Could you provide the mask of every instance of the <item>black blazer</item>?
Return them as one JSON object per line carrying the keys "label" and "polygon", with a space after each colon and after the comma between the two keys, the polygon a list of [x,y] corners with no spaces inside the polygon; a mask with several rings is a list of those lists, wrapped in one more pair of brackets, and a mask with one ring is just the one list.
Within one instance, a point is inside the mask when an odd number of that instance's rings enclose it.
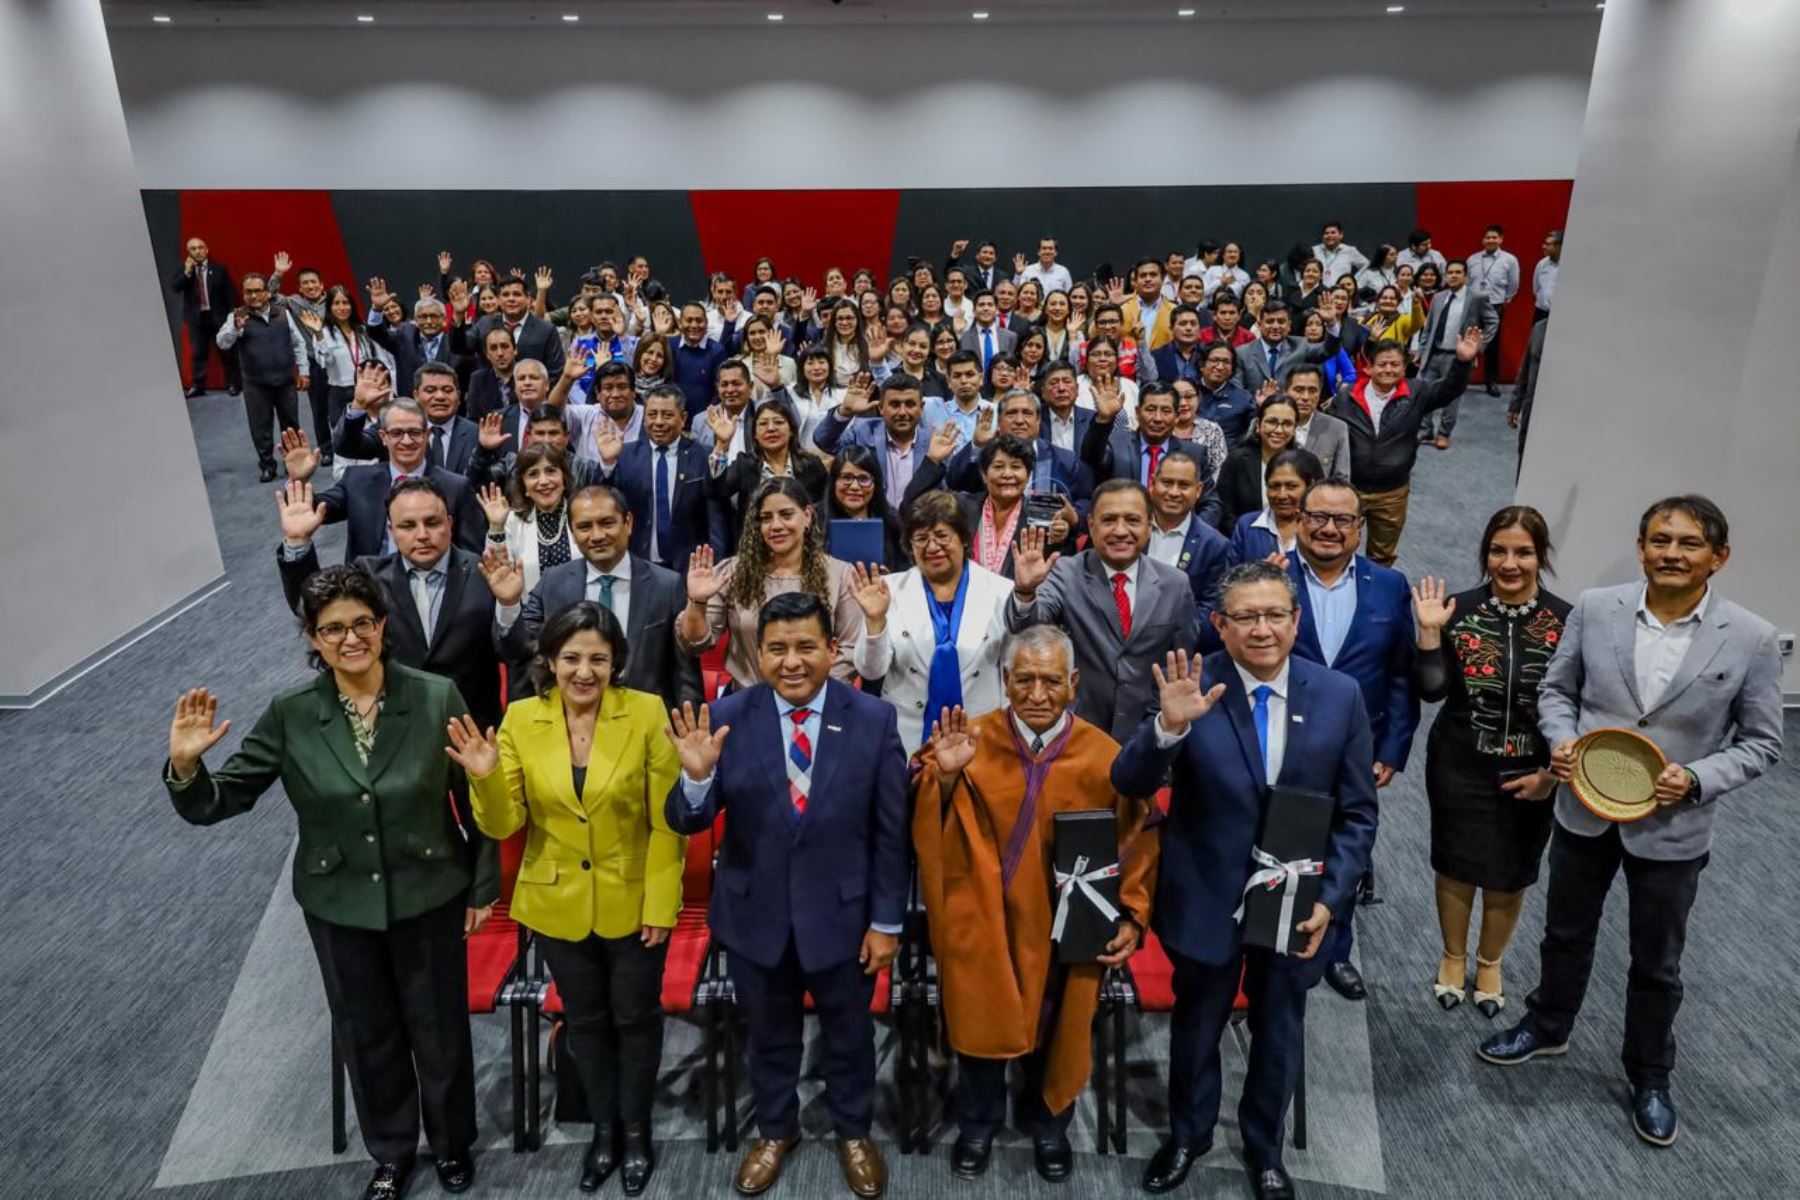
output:
{"label": "black blazer", "polygon": [[367,325],[368,336],[393,356],[395,365],[394,390],[398,396],[412,397],[416,370],[427,362],[441,363],[458,371],[459,387],[472,368],[466,361],[468,355],[457,353],[449,328],[445,329],[433,354],[426,355],[423,336],[412,321],[408,320],[395,325],[384,323]]}
{"label": "black blazer", "polygon": [[[387,521],[387,499],[392,487],[389,464],[381,463],[348,468],[332,486],[316,494],[316,501],[326,507],[325,523],[349,523],[345,562],[382,555]],[[486,520],[467,481],[461,476],[427,464],[424,474],[439,485],[449,505],[455,543],[479,555],[485,540]]]}
{"label": "black blazer", "polygon": [[[543,363],[553,383],[560,375],[565,365],[565,352],[561,339],[553,325],[527,311],[515,337],[518,359],[534,359]],[[472,335],[476,347],[483,346],[488,332],[497,327],[504,327],[505,322],[501,314],[495,313],[484,317],[476,323]]]}
{"label": "black blazer", "polygon": [[197,265],[195,275],[190,275],[184,270],[177,270],[170,281],[170,289],[181,297],[181,314],[184,322],[191,323],[200,315],[200,292],[197,282],[197,273],[203,269],[206,273],[208,312],[218,321],[223,321],[237,305],[238,301],[236,290],[225,267],[209,258],[205,263]]}
{"label": "black blazer", "polygon": [[[1090,424],[1083,442],[1081,457],[1101,482],[1116,478],[1136,480],[1143,447],[1140,435],[1118,420],[1102,421],[1096,417]],[[1207,473],[1208,455],[1201,445],[1172,435],[1165,440],[1169,450],[1180,449],[1194,456],[1200,465],[1203,496],[1197,510],[1202,520],[1219,529],[1220,501],[1214,478]]]}
{"label": "black blazer", "polygon": [[[727,547],[736,547],[739,543],[745,514],[762,480],[760,460],[747,452],[741,454],[709,482],[709,494],[714,507],[714,521]],[[794,476],[807,493],[815,510],[822,504],[830,485],[828,467],[812,453],[792,450],[790,454]]]}
{"label": "black blazer", "polygon": [[[376,427],[367,420],[367,414],[347,408],[333,431],[333,449],[336,454],[352,459],[372,459],[386,462],[388,453]],[[479,429],[473,421],[458,416],[451,418],[449,440],[446,446],[444,468],[458,476],[466,476],[478,443]]]}
{"label": "black blazer", "polygon": [[1240,516],[1260,511],[1263,506],[1261,486],[1263,470],[1260,445],[1248,443],[1232,448],[1221,465],[1216,492],[1220,505],[1220,518],[1215,528],[1231,530]]}
{"label": "black blazer", "polygon": [[462,411],[464,416],[477,421],[489,412],[516,409],[510,382],[502,383],[491,367],[483,366],[473,372],[463,398]]}
{"label": "black blazer", "polygon": [[[709,544],[720,559],[728,555],[723,532],[714,526],[707,451],[687,437],[682,437],[676,456],[677,477],[671,506],[672,546],[661,547],[661,565],[678,572],[685,572],[689,556],[696,546]],[[648,560],[654,517],[652,442],[646,436],[625,446],[610,473],[602,473],[624,496],[634,519],[629,553]]]}
{"label": "black blazer", "polygon": [[[687,603],[684,578],[635,554],[630,555],[631,587],[626,633],[629,650],[625,670],[618,676],[618,685],[656,694],[667,708],[702,700],[703,685],[699,661],[678,647],[674,625]],[[579,558],[546,570],[523,604],[521,614],[508,630],[501,632],[490,608],[489,614],[496,644],[509,662],[523,665],[534,652],[539,631],[549,618],[586,598],[587,560]],[[523,671],[508,690],[512,699],[530,693]]]}
{"label": "black blazer", "polygon": [[[411,592],[408,563],[397,554],[359,557],[356,562],[371,572],[381,588],[389,610],[385,635],[393,659],[401,664],[448,678],[455,684],[474,717],[483,728],[498,724],[502,713],[499,666],[501,661],[492,637],[495,601],[479,568],[479,556],[454,545],[443,565],[446,572],[445,589],[432,635],[428,643]],[[302,585],[321,568],[315,548],[291,562],[277,549],[277,563],[286,602],[297,611]]]}

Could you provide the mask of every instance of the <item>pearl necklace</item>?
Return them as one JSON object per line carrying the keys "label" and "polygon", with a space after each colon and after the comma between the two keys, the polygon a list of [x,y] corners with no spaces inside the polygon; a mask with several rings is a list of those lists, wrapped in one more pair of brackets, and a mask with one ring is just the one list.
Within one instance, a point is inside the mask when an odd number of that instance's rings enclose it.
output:
{"label": "pearl necklace", "polygon": [[558,517],[555,529],[551,536],[545,537],[543,530],[542,519],[545,514],[540,511],[534,514],[534,524],[539,546],[546,546],[553,545],[562,540],[566,534],[568,509],[566,504],[561,504],[558,509]]}

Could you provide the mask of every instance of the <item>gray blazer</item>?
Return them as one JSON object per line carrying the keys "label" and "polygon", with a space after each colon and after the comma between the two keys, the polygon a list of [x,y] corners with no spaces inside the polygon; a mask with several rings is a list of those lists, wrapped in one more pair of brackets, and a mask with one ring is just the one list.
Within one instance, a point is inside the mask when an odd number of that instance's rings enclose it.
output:
{"label": "gray blazer", "polygon": [[[1254,395],[1270,377],[1266,341],[1259,337],[1236,348],[1238,366],[1236,376],[1238,383]],[[1282,350],[1278,353],[1276,380],[1278,384],[1292,368],[1304,362],[1319,362],[1324,358],[1325,343],[1312,344],[1298,336],[1290,336],[1284,341]]]}
{"label": "gray blazer", "polygon": [[1324,468],[1325,479],[1349,480],[1351,472],[1350,448],[1347,427],[1341,419],[1316,410],[1307,427],[1307,442],[1303,448],[1318,457]]}
{"label": "gray blazer", "polygon": [[[1439,292],[1433,299],[1422,344],[1423,358],[1427,366],[1426,373],[1436,375],[1446,371],[1453,352],[1442,349],[1440,344],[1451,303],[1448,292]],[[1465,289],[1468,294],[1461,320],[1464,329],[1472,325],[1480,328],[1484,345],[1492,341],[1498,332],[1500,320],[1499,313],[1486,296],[1466,284]],[[1430,364],[1434,356],[1442,359],[1441,369]]]}
{"label": "gray blazer", "polygon": [[[1539,726],[1553,747],[1595,728],[1630,727],[1657,744],[1668,760],[1689,768],[1700,782],[1699,797],[1664,807],[1646,818],[1619,826],[1624,849],[1641,858],[1671,861],[1690,860],[1710,851],[1717,799],[1756,778],[1781,758],[1783,727],[1780,656],[1774,626],[1713,591],[1701,625],[1676,674],[1654,708],[1646,713],[1638,698],[1635,665],[1636,612],[1645,585],[1639,582],[1587,590],[1576,600],[1539,692]],[[1556,819],[1569,831],[1590,837],[1604,833],[1609,823],[1590,812],[1564,786],[1556,797]]]}
{"label": "gray blazer", "polygon": [[1170,649],[1194,650],[1197,634],[1194,596],[1186,572],[1146,556],[1139,559],[1131,635],[1125,639],[1107,568],[1094,549],[1058,561],[1029,606],[1020,605],[1015,592],[1006,603],[1006,625],[1014,633],[1034,624],[1061,624],[1071,636],[1080,677],[1075,713],[1124,743],[1156,706],[1157,690],[1149,667],[1162,663]]}
{"label": "gray blazer", "polygon": [[[996,355],[1011,354],[1016,351],[1019,335],[1008,327],[1008,320],[1003,316],[997,319],[993,328]],[[961,349],[973,352],[979,356],[981,352],[980,329],[972,322],[961,336],[959,344]]]}

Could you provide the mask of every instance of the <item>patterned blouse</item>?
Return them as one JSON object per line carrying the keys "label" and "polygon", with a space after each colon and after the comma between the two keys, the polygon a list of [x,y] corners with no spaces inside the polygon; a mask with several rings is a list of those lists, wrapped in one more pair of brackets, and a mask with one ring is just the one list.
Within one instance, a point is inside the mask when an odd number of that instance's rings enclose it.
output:
{"label": "patterned blouse", "polygon": [[[375,726],[364,719],[352,697],[339,693],[339,699],[348,719],[358,757],[364,766],[368,765],[375,738]],[[378,715],[385,705],[385,691],[377,697],[373,712]]]}
{"label": "patterned blouse", "polygon": [[1557,648],[1571,606],[1541,588],[1536,598],[1518,607],[1501,604],[1486,585],[1455,596],[1454,615],[1444,630],[1439,650],[1415,655],[1414,677],[1421,700],[1446,702],[1439,721],[1452,721],[1479,754],[1546,761],[1548,752],[1537,726],[1538,690],[1548,664]]}

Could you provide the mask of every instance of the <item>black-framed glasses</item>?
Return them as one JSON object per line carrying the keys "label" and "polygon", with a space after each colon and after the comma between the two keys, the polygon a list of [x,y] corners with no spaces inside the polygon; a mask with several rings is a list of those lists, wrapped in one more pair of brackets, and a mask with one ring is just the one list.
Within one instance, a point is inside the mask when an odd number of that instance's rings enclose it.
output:
{"label": "black-framed glasses", "polygon": [[1308,511],[1301,514],[1303,520],[1310,529],[1319,530],[1331,525],[1341,531],[1349,531],[1354,529],[1364,520],[1360,514],[1342,513],[1329,513]]}
{"label": "black-framed glasses", "polygon": [[394,429],[390,428],[384,431],[387,437],[395,441],[405,441],[424,440],[428,435],[427,430],[420,428],[404,428]]}
{"label": "black-framed glasses", "polygon": [[361,640],[366,641],[370,640],[380,625],[379,619],[367,616],[360,617],[349,623],[334,622],[318,626],[314,630],[315,636],[325,643],[333,645],[341,644],[351,632]]}
{"label": "black-framed glasses", "polygon": [[1277,609],[1242,611],[1238,612],[1222,612],[1221,615],[1236,628],[1246,631],[1253,629],[1259,624],[1265,622],[1272,627],[1283,624],[1293,616],[1296,609],[1290,607]]}

